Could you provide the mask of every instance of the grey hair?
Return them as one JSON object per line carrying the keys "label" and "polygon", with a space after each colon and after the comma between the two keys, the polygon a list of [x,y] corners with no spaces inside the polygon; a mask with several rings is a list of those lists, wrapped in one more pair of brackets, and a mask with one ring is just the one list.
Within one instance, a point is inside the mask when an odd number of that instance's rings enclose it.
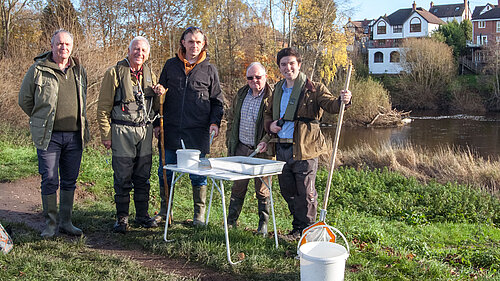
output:
{"label": "grey hair", "polygon": [[55,44],[54,43],[55,37],[60,33],[65,33],[69,35],[72,41],[74,40],[73,36],[70,32],[66,30],[61,28],[61,29],[56,30],[53,34],[51,38],[51,45]]}
{"label": "grey hair", "polygon": [[130,43],[128,49],[131,50],[132,46],[135,41],[142,41],[146,43],[148,48],[148,52],[149,52],[151,47],[150,48],[150,44],[149,42],[145,37],[141,36],[137,36],[133,38]]}
{"label": "grey hair", "polygon": [[264,66],[259,62],[253,62],[247,67],[246,74],[248,75],[249,70],[255,66],[257,66],[261,68],[264,72],[264,74],[266,74],[266,70]]}

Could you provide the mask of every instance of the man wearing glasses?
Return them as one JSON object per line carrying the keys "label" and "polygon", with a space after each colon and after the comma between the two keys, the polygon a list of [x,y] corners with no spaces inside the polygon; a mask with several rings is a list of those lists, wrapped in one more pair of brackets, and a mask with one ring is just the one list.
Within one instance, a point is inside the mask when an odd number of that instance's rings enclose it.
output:
{"label": "man wearing glasses", "polygon": [[[263,121],[263,114],[265,106],[272,94],[272,90],[267,81],[267,75],[264,66],[258,62],[252,62],[247,69],[247,84],[238,91],[234,99],[228,118],[227,144],[229,156],[248,156],[259,147],[259,152],[255,157],[266,158],[272,158],[265,153],[269,136],[264,130]],[[254,182],[256,195],[258,202],[258,210],[259,222],[257,232],[265,237],[267,234],[267,227],[269,216],[270,201],[269,198],[269,190],[260,179],[255,178]],[[249,180],[249,179],[234,182],[230,199],[229,211],[227,219],[227,223],[232,227],[236,227],[236,223],[242,209]],[[271,177],[265,177],[261,180],[268,182]]]}
{"label": "man wearing glasses", "polygon": [[[180,41],[180,47],[176,56],[166,61],[159,79],[159,87],[167,88],[163,110],[164,122],[165,156],[165,164],[173,164],[177,163],[176,150],[181,148],[181,139],[187,149],[196,149],[201,151],[200,157],[204,157],[209,151],[210,134],[217,137],[223,113],[223,97],[216,68],[209,61],[209,57],[206,50],[208,42],[206,37],[202,30],[196,27],[190,27],[183,32]],[[207,176],[190,175],[193,192],[194,210],[193,225],[203,225],[205,221],[204,217],[207,186]],[[160,163],[158,171],[160,186],[161,208],[155,219],[157,223],[166,217],[166,201],[163,183],[163,164],[160,156]],[[171,183],[172,171],[167,172],[168,183]],[[155,135],[159,136],[159,123],[155,128]]]}

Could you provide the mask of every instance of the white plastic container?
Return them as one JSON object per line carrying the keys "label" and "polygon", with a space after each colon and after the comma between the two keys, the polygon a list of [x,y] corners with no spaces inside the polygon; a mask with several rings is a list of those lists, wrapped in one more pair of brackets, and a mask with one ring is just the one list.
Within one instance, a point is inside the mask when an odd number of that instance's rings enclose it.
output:
{"label": "white plastic container", "polygon": [[349,255],[345,247],[339,244],[328,242],[309,242],[299,247],[300,265],[300,271],[301,281],[339,281],[344,280],[345,263]]}
{"label": "white plastic container", "polygon": [[[299,242],[298,253],[300,260],[300,271],[301,281],[344,281],[345,264],[349,256],[349,246],[347,241],[342,233],[333,227],[325,225],[318,225],[307,230],[302,236]],[[307,242],[301,245],[302,240],[304,239],[307,233],[321,228],[328,228],[340,234],[346,244],[347,248],[339,244],[325,241],[317,241]]]}
{"label": "white plastic container", "polygon": [[281,161],[277,161],[266,159],[246,157],[247,156],[230,156],[232,157],[210,158],[208,159],[212,168],[220,169],[248,175],[259,175],[273,173],[282,171],[285,162]]}
{"label": "white plastic container", "polygon": [[177,167],[180,168],[191,169],[197,169],[200,161],[199,157],[201,153],[199,150],[191,149],[178,149],[177,151],[176,149],[177,159]]}

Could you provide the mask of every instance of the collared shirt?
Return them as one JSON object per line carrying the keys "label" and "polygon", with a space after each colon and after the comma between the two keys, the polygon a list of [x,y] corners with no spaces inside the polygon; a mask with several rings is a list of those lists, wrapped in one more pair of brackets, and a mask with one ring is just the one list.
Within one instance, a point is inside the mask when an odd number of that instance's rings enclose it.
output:
{"label": "collared shirt", "polygon": [[255,127],[264,93],[264,89],[260,92],[258,96],[254,97],[252,94],[252,89],[249,89],[244,99],[242,104],[240,117],[239,136],[239,141],[251,147],[255,146]]}
{"label": "collared shirt", "polygon": [[[288,83],[284,82],[282,86],[283,92],[280,105],[280,119],[281,117],[282,119],[285,114],[286,109],[288,105],[289,99],[290,99],[293,88],[287,88],[286,85]],[[294,122],[292,121],[285,121],[284,125],[278,133],[278,137],[281,138],[293,138],[294,126]]]}

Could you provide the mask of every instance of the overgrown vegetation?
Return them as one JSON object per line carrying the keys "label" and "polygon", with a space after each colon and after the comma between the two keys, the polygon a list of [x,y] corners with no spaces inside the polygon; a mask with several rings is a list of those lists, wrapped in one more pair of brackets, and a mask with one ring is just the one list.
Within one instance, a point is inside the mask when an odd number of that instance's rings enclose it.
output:
{"label": "overgrown vegetation", "polygon": [[397,87],[400,88],[398,92],[393,93],[392,98],[393,103],[397,108],[409,110],[422,109],[442,109],[442,105],[449,103],[446,90],[452,78],[455,74],[455,61],[450,47],[444,43],[435,40],[431,38],[411,38],[404,41],[402,55],[403,58],[401,62],[404,72],[400,76]]}
{"label": "overgrown vegetation", "polygon": [[445,43],[449,46],[453,48],[453,53],[456,59],[457,58],[462,55],[465,55],[466,49],[466,42],[472,40],[472,22],[469,20],[464,20],[459,23],[456,19],[444,25],[440,25],[436,31],[432,33],[432,37],[440,41]]}
{"label": "overgrown vegetation", "polygon": [[[337,170],[333,178],[331,195],[328,208],[327,223],[341,230],[350,242],[351,251],[346,268],[346,280],[466,280],[470,279],[489,280],[499,278],[500,250],[500,233],[499,226],[500,202],[498,198],[480,190],[482,178],[498,184],[498,161],[482,162],[471,155],[460,156],[463,152],[449,150],[430,158],[421,151],[400,148],[385,151],[342,151],[340,157],[344,164],[355,168],[343,167]],[[112,192],[112,172],[109,155],[96,150],[86,150],[78,186],[89,196],[75,205],[74,223],[82,228],[87,235],[98,235],[126,248],[134,249],[139,247],[145,251],[168,257],[181,257],[248,280],[299,280],[299,261],[295,260],[296,244],[282,240],[278,249],[274,249],[274,240],[253,235],[258,220],[256,199],[248,194],[237,230],[230,230],[232,259],[237,260],[243,252],[247,258],[235,268],[227,264],[219,194],[215,191],[209,227],[205,228],[192,228],[182,223],[192,215],[192,204],[188,177],[183,177],[176,187],[173,225],[169,230],[169,237],[176,240],[170,244],[163,241],[163,229],[148,230],[133,228],[125,235],[113,234],[110,230],[114,222],[114,211]],[[135,263],[99,254],[88,248],[84,239],[72,242],[62,239],[43,242],[36,233],[20,224],[1,222],[13,229],[16,246],[10,254],[0,256],[0,280],[30,279],[56,280],[68,276],[77,276],[81,280],[143,280],[162,276],[159,280],[180,280],[141,268]],[[429,177],[424,181],[418,176],[407,176],[398,171],[439,171],[443,169],[445,173],[469,166],[473,167],[460,173],[472,179],[466,184],[444,182]],[[278,231],[285,234],[291,227],[287,207],[279,193],[277,182],[274,178],[273,192]],[[153,167],[151,211],[159,209],[158,182]],[[6,137],[1,137],[14,151],[6,160],[12,162],[24,148],[23,141],[15,144]],[[321,202],[327,178],[327,171],[319,170],[316,184]],[[28,167],[36,174],[36,159],[18,164]],[[229,193],[230,182],[226,182],[226,197]],[[483,175],[477,174],[481,167],[486,171]],[[430,162],[428,168],[422,166],[424,161]],[[88,272],[90,268],[97,269],[97,273]],[[464,166],[452,166],[456,161]],[[461,176],[447,174],[451,178]]]}

